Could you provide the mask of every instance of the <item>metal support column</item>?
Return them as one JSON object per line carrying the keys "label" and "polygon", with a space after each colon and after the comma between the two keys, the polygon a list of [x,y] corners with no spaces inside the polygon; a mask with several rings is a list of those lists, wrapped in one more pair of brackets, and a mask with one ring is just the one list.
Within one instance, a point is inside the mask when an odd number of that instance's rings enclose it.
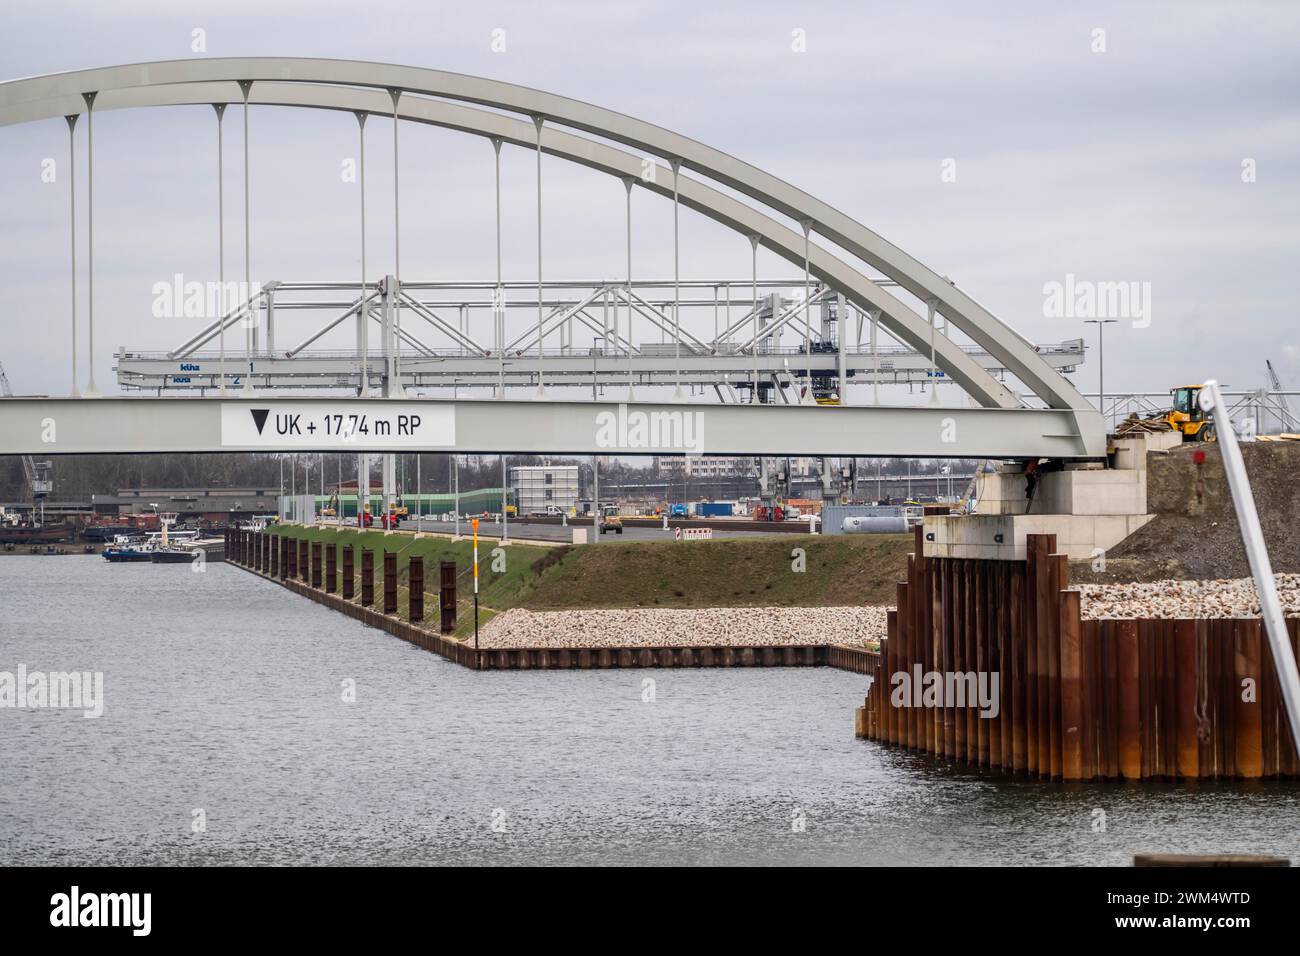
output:
{"label": "metal support column", "polygon": [[504,359],[505,321],[504,290],[502,284],[501,198],[500,181],[500,157],[502,141],[499,137],[493,137],[491,141],[494,149],[495,169],[495,223],[496,253],[496,286],[493,299],[493,309],[495,342],[494,346],[498,357],[498,381],[497,399],[505,399]]}
{"label": "metal support column", "polygon": [[393,341],[392,345],[393,367],[393,374],[387,395],[400,397],[405,393],[400,378],[401,372],[400,349],[401,328],[400,311],[400,201],[399,178],[399,127],[398,104],[403,91],[395,89],[389,89],[393,105],[393,153],[394,175],[394,235],[395,251],[393,285],[392,292],[394,313],[392,319]]}
{"label": "metal support column", "polygon": [[369,309],[365,304],[367,285],[366,256],[366,213],[365,190],[365,145],[364,128],[367,114],[363,112],[355,113],[359,126],[359,169],[361,278],[357,322],[357,345],[360,381],[360,396],[365,397],[369,395],[368,352]]}
{"label": "metal support column", "polygon": [[673,401],[684,401],[681,385],[681,340],[680,317],[680,274],[679,251],[679,172],[681,163],[680,159],[672,159],[671,164],[673,175],[673,247],[674,269],[674,291],[673,324],[675,353],[675,371],[676,377]]}
{"label": "metal support column", "polygon": [[65,117],[69,132],[69,175],[71,272],[70,273],[71,336],[70,347],[72,380],[70,397],[80,397],[77,366],[77,338],[76,241],[75,172],[75,127],[79,114],[70,114]]}
{"label": "metal support column", "polygon": [[245,241],[245,293],[247,305],[244,321],[246,353],[246,367],[243,371],[243,381],[242,392],[246,395],[252,395],[253,354],[256,342],[256,316],[251,279],[251,241],[248,103],[252,85],[252,81],[240,81],[239,85],[243,96],[242,120],[243,124],[244,211]]}
{"label": "metal support column", "polygon": [[930,404],[938,404],[937,387],[936,338],[936,316],[937,300],[929,299],[926,304],[927,308],[930,339],[930,357],[931,361],[930,372]]}
{"label": "metal support column", "polygon": [[503,544],[508,542],[508,490],[509,490],[505,455],[501,454],[501,461],[502,489],[501,505],[502,525],[502,535],[501,540]]}
{"label": "metal support column", "polygon": [[752,285],[753,300],[752,305],[753,327],[753,345],[751,350],[753,360],[752,403],[759,403],[760,395],[758,384],[759,376],[758,361],[759,339],[760,334],[757,274],[757,251],[760,241],[760,235],[750,235],[752,259]]}
{"label": "metal support column", "polygon": [[880,372],[877,333],[879,320],[881,313],[881,309],[872,309],[869,313],[871,325],[870,340],[870,346],[873,359],[873,405],[880,405],[879,386]]}
{"label": "metal support column", "polygon": [[218,204],[219,290],[218,295],[219,361],[218,365],[219,395],[227,395],[226,368],[226,358],[224,341],[225,317],[227,313],[227,303],[224,264],[224,160],[223,119],[227,103],[212,104],[217,118],[218,138],[217,172],[218,176]]}
{"label": "metal support column", "polygon": [[806,403],[813,401],[811,378],[811,334],[810,301],[811,294],[810,285],[810,233],[812,222],[806,219],[801,221],[804,241],[804,288],[803,319],[805,327],[805,392],[802,400]]}
{"label": "metal support column", "polygon": [[538,387],[535,397],[539,399],[546,399],[544,381],[544,327],[542,282],[543,278],[542,184],[542,158],[541,139],[544,120],[543,116],[534,116],[533,120],[536,131],[536,171],[537,193],[537,297],[538,355]]}
{"label": "metal support column", "polygon": [[632,295],[632,242],[631,197],[635,179],[631,177],[624,177],[624,182],[626,193],[626,251],[627,265],[626,278],[627,334],[626,338],[628,354],[628,402],[634,401],[633,338],[633,321],[634,309]]}
{"label": "metal support column", "polygon": [[847,405],[847,369],[846,348],[847,306],[845,296],[841,292],[836,299],[837,328],[836,332],[838,360],[838,397],[841,405]]}
{"label": "metal support column", "polygon": [[88,358],[88,385],[82,397],[94,398],[100,395],[95,383],[94,368],[94,159],[93,136],[93,107],[97,92],[83,93],[83,99],[87,108],[88,168],[87,208],[88,228]]}

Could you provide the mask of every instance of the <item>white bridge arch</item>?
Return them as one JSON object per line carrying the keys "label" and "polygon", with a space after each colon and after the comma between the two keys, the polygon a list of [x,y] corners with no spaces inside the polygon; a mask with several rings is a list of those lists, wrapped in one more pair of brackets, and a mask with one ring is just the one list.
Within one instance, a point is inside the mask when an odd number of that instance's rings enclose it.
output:
{"label": "white bridge arch", "polygon": [[[348,111],[436,125],[544,152],[627,180],[680,203],[746,236],[801,267],[807,250],[809,273],[860,309],[868,311],[899,340],[932,358],[934,365],[969,395],[981,409],[856,408],[787,408],[802,421],[815,421],[823,444],[846,423],[817,417],[849,413],[864,423],[865,434],[848,441],[857,454],[904,454],[908,442],[881,447],[873,438],[906,433],[920,414],[961,418],[980,409],[995,413],[1007,441],[991,441],[985,429],[983,451],[961,440],[947,449],[935,439],[920,443],[926,454],[1055,455],[1086,458],[1104,454],[1105,436],[1101,418],[1084,397],[1023,338],[947,280],[843,213],[756,167],[676,133],[590,104],[508,83],[428,69],[351,61],[286,58],[213,58],[108,67],[0,83],[0,125],[27,122],[116,109],[179,104],[262,104]],[[871,267],[929,306],[924,316],[867,275],[768,214],[700,180],[676,175],[669,168],[649,181],[642,177],[642,157],[649,154],[734,190]],[[935,335],[935,316],[941,316],[996,359],[1045,408],[1031,407],[946,335]],[[6,416],[0,413],[0,438],[7,438]],[[820,454],[851,453],[821,446]],[[603,141],[617,142],[639,152],[628,152]],[[709,453],[729,453],[710,442]],[[556,402],[553,409],[586,404]]]}

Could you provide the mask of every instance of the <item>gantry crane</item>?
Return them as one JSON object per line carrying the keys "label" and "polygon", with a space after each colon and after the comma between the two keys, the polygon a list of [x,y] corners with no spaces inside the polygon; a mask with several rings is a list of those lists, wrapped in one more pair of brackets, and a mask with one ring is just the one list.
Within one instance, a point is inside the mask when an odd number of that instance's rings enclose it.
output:
{"label": "gantry crane", "polygon": [[[26,480],[31,490],[34,505],[42,502],[52,493],[52,461],[36,461],[29,455],[21,455]],[[5,397],[12,397],[13,393],[1,362],[0,364],[0,393]],[[35,520],[35,507],[33,516]]]}

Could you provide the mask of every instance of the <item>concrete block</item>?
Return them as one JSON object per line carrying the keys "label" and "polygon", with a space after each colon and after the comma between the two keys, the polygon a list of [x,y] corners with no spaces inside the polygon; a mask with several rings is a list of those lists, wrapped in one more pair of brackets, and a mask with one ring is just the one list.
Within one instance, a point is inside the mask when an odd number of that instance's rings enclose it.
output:
{"label": "concrete block", "polygon": [[998,472],[991,474],[983,474],[977,479],[976,494],[976,514],[1000,515],[1024,513],[1027,503],[1025,496],[1026,479],[1023,473]]}
{"label": "concrete block", "polygon": [[985,515],[932,517],[925,520],[924,554],[930,557],[986,559],[991,560],[1024,560],[1026,556],[1026,537],[1031,534],[1056,534],[1057,552],[1067,554],[1071,560],[1087,560],[1095,556],[1097,549],[1108,551],[1150,520],[1150,515],[1044,515],[999,516]]}
{"label": "concrete block", "polygon": [[1098,471],[1068,471],[1047,473],[1041,479],[1029,513],[1073,515],[1109,515],[1142,514],[1146,513],[1146,470],[1112,470]]}

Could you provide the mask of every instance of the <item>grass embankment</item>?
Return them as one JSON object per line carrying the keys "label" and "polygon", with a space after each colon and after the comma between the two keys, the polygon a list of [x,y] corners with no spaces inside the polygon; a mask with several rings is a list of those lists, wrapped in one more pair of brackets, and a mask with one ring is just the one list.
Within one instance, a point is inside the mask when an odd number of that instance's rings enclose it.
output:
{"label": "grass embankment", "polygon": [[[436,629],[438,620],[439,564],[443,561],[455,561],[458,570],[457,591],[458,605],[456,637],[473,633],[473,614],[472,541],[468,537],[455,542],[450,537],[396,533],[387,535],[379,531],[283,525],[272,528],[273,533],[337,548],[337,568],[341,581],[343,564],[342,547],[355,544],[354,567],[354,602],[359,603],[361,596],[361,549],[374,550],[375,608],[383,608],[383,553],[391,551],[396,555],[398,582],[398,617],[406,621],[409,611],[409,563],[412,556],[423,557],[425,584],[425,622]],[[516,605],[536,578],[531,568],[550,550],[542,546],[510,544],[506,549],[505,571],[493,571],[493,550],[497,545],[496,540],[480,539],[480,627],[497,612]],[[326,557],[322,553],[322,576],[326,566]]]}
{"label": "grass embankment", "polygon": [[[493,570],[494,539],[480,539],[480,624],[510,607],[544,610],[653,607],[684,608],[776,606],[803,607],[893,604],[896,582],[905,576],[906,556],[914,544],[911,535],[813,536],[804,535],[691,542],[602,542],[597,545],[550,547],[512,543],[505,548],[504,570]],[[407,586],[410,556],[422,555],[425,566],[425,621],[437,626],[438,562],[453,559],[458,565],[458,637],[472,633],[472,541],[408,534],[285,525],[272,532],[337,547],[356,544],[356,601],[360,598],[360,548],[375,549],[376,605],[382,607],[382,551],[394,551],[397,557],[399,617],[406,618],[409,606]],[[803,550],[802,571],[795,570],[799,556],[794,549]]]}

